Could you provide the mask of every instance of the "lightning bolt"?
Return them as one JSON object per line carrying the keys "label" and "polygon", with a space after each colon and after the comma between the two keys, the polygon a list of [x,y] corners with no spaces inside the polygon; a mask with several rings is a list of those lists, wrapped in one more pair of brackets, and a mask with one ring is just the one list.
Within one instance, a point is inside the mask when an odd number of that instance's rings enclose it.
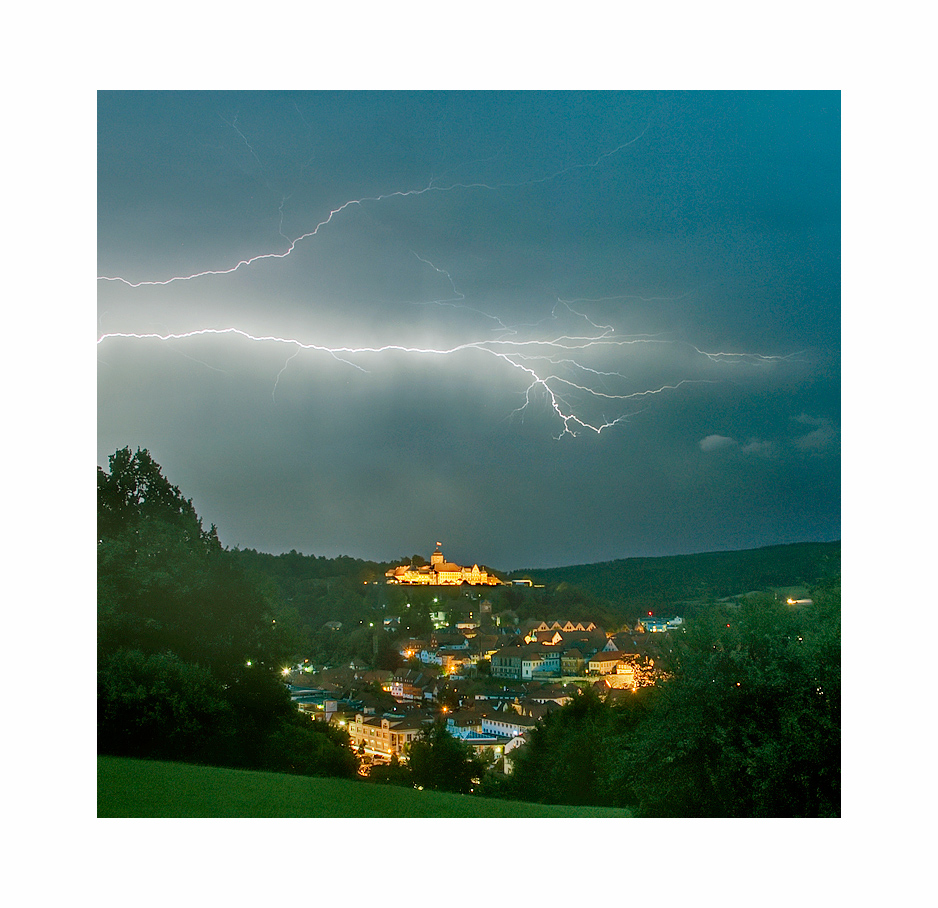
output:
{"label": "lightning bolt", "polygon": [[[466,353],[487,358],[522,379],[521,404],[509,416],[521,415],[537,401],[544,400],[561,427],[557,439],[591,433],[598,435],[642,411],[632,408],[655,397],[677,391],[689,385],[713,383],[722,379],[688,377],[637,390],[617,390],[629,380],[619,369],[604,369],[591,364],[593,356],[613,356],[618,362],[626,349],[640,345],[685,346],[709,366],[777,364],[794,357],[732,352],[707,352],[696,346],[657,335],[619,335],[613,325],[601,324],[573,305],[630,296],[567,300],[558,297],[548,317],[531,324],[508,325],[499,317],[470,306],[450,272],[411,250],[416,259],[448,281],[452,295],[420,304],[463,310],[491,322],[490,334],[449,345],[416,347],[398,344],[367,346],[335,346],[271,334],[254,334],[237,327],[207,327],[185,332],[107,332],[98,335],[97,345],[120,340],[178,342],[207,337],[232,337],[247,342],[293,348],[275,378],[271,394],[274,404],[280,381],[292,361],[303,352],[330,356],[339,363],[367,373],[366,362],[392,353],[413,357],[450,357]],[[129,288],[157,287],[209,277],[228,276],[262,261],[280,261],[290,256],[299,244],[316,236],[350,208],[439,192],[506,189],[548,183],[574,171],[594,168],[641,139],[646,131],[587,162],[574,164],[541,177],[503,183],[453,182],[444,184],[432,178],[425,186],[347,200],[332,209],[315,226],[291,240],[283,232],[284,207],[289,196],[281,195],[279,233],[287,242],[287,249],[277,252],[261,252],[229,266],[161,279],[133,280],[123,276],[102,275],[98,281],[121,283]],[[583,407],[587,402],[595,408],[615,407],[619,415],[588,415]],[[240,137],[259,165],[260,160],[235,120],[228,124]],[[550,327],[572,319],[577,327],[567,331],[559,327],[548,334]]]}
{"label": "lightning bolt", "polygon": [[[647,127],[638,136],[597,157],[594,162],[574,164],[546,176],[519,181],[490,184],[480,182],[437,185],[433,179],[425,186],[413,189],[392,191],[381,195],[348,200],[330,211],[327,216],[310,230],[290,241],[286,250],[282,252],[265,252],[241,260],[228,268],[210,269],[186,275],[179,275],[160,280],[132,281],[124,277],[104,275],[98,277],[99,281],[118,282],[132,288],[147,286],[164,286],[181,281],[189,281],[204,277],[228,275],[261,261],[285,259],[304,241],[316,236],[321,229],[329,225],[335,217],[351,207],[383,202],[389,199],[418,196],[431,192],[449,192],[460,190],[482,189],[491,191],[508,188],[518,188],[553,181],[573,171],[586,168],[596,168],[603,161],[638,141],[647,132]],[[238,133],[254,158],[261,164],[253,148],[237,126],[236,119],[231,123],[226,123]]]}
{"label": "lightning bolt", "polygon": [[164,286],[181,281],[191,281],[202,277],[229,275],[260,261],[285,259],[292,253],[298,244],[318,234],[319,230],[328,225],[338,215],[352,206],[360,206],[367,202],[379,202],[390,198],[424,194],[434,188],[430,185],[422,189],[402,191],[396,191],[379,196],[350,200],[330,211],[326,218],[321,221],[311,230],[290,241],[286,251],[261,253],[241,260],[233,266],[219,269],[209,269],[187,275],[179,275],[160,280],[131,281],[121,276],[99,276],[97,280],[118,282],[132,288],[147,286]]}
{"label": "lightning bolt", "polygon": [[[541,392],[562,426],[558,439],[567,435],[574,437],[585,432],[599,434],[636,414],[622,414],[614,418],[587,419],[577,414],[565,395],[573,392],[597,400],[626,403],[676,390],[686,385],[715,383],[718,379],[682,379],[674,383],[625,393],[613,393],[557,374],[556,366],[565,366],[602,379],[626,379],[621,372],[594,369],[571,357],[570,353],[616,348],[640,344],[676,344],[652,338],[610,336],[606,327],[596,336],[559,335],[548,339],[525,340],[504,338],[471,340],[449,346],[421,347],[393,344],[374,346],[330,346],[277,335],[256,335],[235,327],[205,328],[179,333],[157,333],[114,332],[102,334],[96,343],[119,339],[175,341],[211,336],[231,336],[255,343],[296,347],[277,375],[272,394],[274,400],[280,379],[290,362],[303,351],[325,354],[344,364],[364,372],[368,371],[358,361],[397,352],[412,357],[441,357],[473,352],[491,357],[522,375],[528,383],[523,393],[525,402],[512,413],[522,413]],[[687,344],[709,362],[734,355],[742,361],[776,361],[784,357],[749,354],[707,353]]]}
{"label": "lightning bolt", "polygon": [[281,377],[286,370],[291,361],[302,352],[302,348],[297,348],[287,359],[284,365],[278,373],[276,377],[272,391],[272,399],[275,404],[276,402],[276,392]]}

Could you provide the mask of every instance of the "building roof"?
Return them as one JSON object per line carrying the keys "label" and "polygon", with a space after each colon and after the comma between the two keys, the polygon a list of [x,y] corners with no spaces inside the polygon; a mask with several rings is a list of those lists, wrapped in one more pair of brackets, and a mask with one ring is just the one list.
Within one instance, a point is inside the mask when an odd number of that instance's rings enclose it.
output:
{"label": "building roof", "polygon": [[537,701],[528,699],[523,701],[519,704],[520,714],[523,717],[528,717],[536,720],[542,718],[551,713],[561,709],[561,705],[555,701],[551,700],[543,701]]}
{"label": "building roof", "polygon": [[570,689],[558,684],[552,684],[535,691],[531,691],[528,695],[529,699],[542,702],[551,701],[559,702],[562,700],[568,700],[572,698],[573,694]]}
{"label": "building roof", "polygon": [[590,662],[600,662],[619,661],[630,654],[623,653],[619,651],[601,651],[590,657]]}
{"label": "building roof", "polygon": [[545,644],[532,643],[518,645],[509,644],[500,648],[493,656],[502,656],[528,658],[542,656],[560,655],[559,648]]}
{"label": "building roof", "polygon": [[487,721],[527,728],[529,729],[535,727],[537,723],[537,719],[530,716],[526,716],[516,712],[509,713],[500,713],[484,717]]}
{"label": "building roof", "polygon": [[367,715],[360,712],[355,715],[356,721],[360,721],[364,725],[381,728],[384,722],[388,723],[389,728],[397,731],[408,730],[420,730],[427,724],[427,720],[417,716],[383,715]]}
{"label": "building roof", "polygon": [[470,709],[462,709],[447,715],[447,724],[451,724],[462,727],[481,725],[482,715],[474,710]]}
{"label": "building roof", "polygon": [[441,646],[446,645],[452,645],[465,646],[468,642],[466,635],[458,631],[447,631],[442,630],[438,631],[434,631],[431,636],[431,645]]}
{"label": "building roof", "polygon": [[420,670],[414,669],[400,669],[393,677],[393,681],[400,683],[409,684],[419,687],[425,687],[431,684],[434,679]]}

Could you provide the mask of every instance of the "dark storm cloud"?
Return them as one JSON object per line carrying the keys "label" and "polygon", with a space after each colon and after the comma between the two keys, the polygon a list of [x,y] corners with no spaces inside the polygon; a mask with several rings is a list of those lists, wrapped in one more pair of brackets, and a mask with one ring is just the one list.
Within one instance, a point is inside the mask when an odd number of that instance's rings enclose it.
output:
{"label": "dark storm cloud", "polygon": [[[386,93],[101,93],[99,97],[99,274],[138,283],[232,269],[240,260],[274,253],[231,272],[147,287],[99,280],[99,334],[171,334],[229,328],[282,340],[259,343],[233,334],[169,340],[108,337],[99,344],[98,462],[123,444],[147,447],[229,545],[386,559],[423,551],[440,538],[450,558],[504,569],[839,537],[840,305],[840,101],[837,93]],[[552,373],[560,408],[604,430],[570,435],[524,367]],[[578,349],[518,346],[510,363],[493,342],[563,338],[613,338],[638,342]],[[456,353],[356,353],[333,348],[397,345],[442,351],[467,343],[477,345]]]}

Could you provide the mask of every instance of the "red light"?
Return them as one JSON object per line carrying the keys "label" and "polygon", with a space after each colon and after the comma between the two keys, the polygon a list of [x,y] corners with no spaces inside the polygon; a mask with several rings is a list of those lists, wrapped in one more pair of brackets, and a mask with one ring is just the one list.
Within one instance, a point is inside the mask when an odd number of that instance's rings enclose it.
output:
{"label": "red light", "polygon": [[653,616],[653,615],[652,611],[648,611],[648,616]]}

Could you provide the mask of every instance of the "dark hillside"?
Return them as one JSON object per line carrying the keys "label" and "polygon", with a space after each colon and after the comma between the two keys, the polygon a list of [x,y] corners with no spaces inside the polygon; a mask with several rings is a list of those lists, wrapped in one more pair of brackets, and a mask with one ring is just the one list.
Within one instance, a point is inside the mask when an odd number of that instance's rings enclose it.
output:
{"label": "dark hillside", "polygon": [[396,564],[387,564],[362,560],[346,556],[327,558],[323,556],[306,555],[293,551],[278,556],[259,552],[252,549],[236,549],[231,553],[246,570],[267,575],[275,579],[291,596],[302,583],[313,581],[347,580],[356,585],[382,579],[386,570]]}
{"label": "dark hillside", "polygon": [[[470,588],[388,586],[383,574],[391,565],[345,557],[329,558],[292,552],[276,556],[249,550],[234,550],[228,554],[266,593],[276,618],[277,635],[285,642],[290,639],[296,658],[327,664],[346,663],[354,658],[392,670],[399,666],[395,636],[380,629],[383,616],[400,616],[399,636],[417,636],[431,632],[430,611],[444,607],[453,621],[472,610],[478,595],[489,599],[493,613],[509,610],[519,618],[593,620],[607,629],[631,621],[648,611],[691,617],[701,605],[730,596],[776,588],[811,587],[840,573],[840,542],[793,544],[741,551],[649,558],[633,558],[601,563],[512,573],[512,579],[529,578],[544,588],[505,586],[485,589],[484,594]],[[341,622],[341,630],[328,629],[329,623]]]}
{"label": "dark hillside", "polygon": [[594,564],[513,572],[511,579],[529,578],[536,583],[550,585],[566,583],[577,587],[620,608],[649,610],[669,610],[688,600],[705,601],[773,587],[803,585],[808,587],[840,574],[841,542],[799,543],[748,550],[650,558],[632,558]]}

